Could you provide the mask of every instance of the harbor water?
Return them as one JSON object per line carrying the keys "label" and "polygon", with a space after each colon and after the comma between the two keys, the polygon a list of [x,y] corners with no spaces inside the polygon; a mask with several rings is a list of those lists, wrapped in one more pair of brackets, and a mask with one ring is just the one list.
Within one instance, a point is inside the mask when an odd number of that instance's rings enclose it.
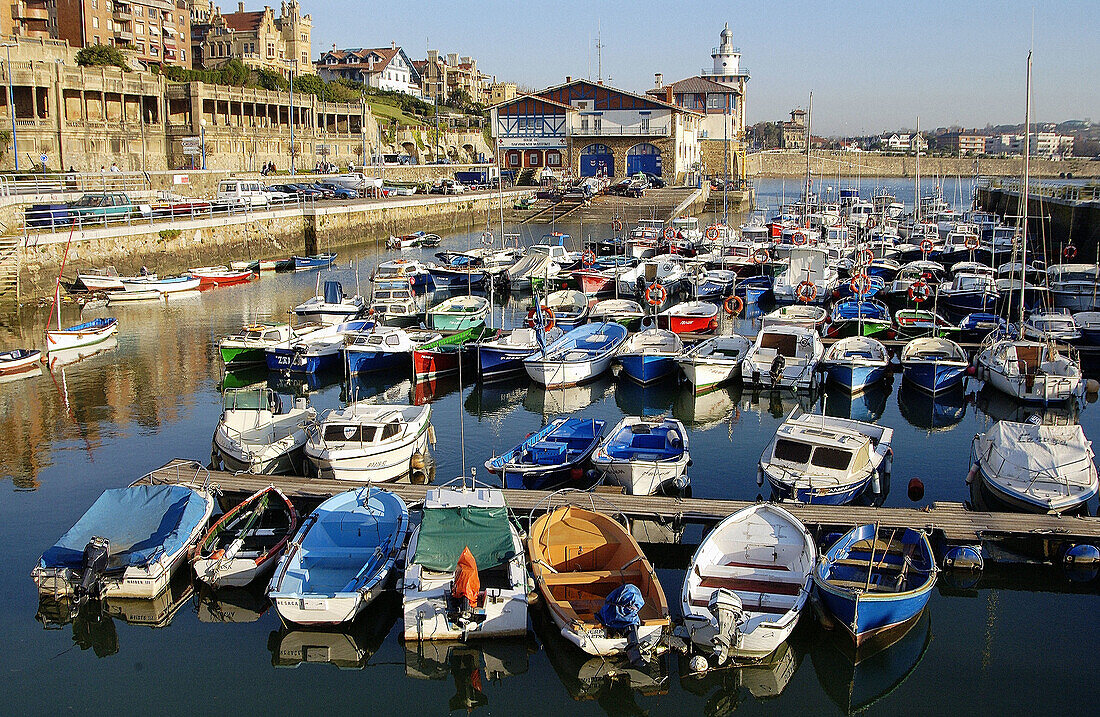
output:
{"label": "harbor water", "polygon": [[[249,284],[150,303],[84,309],[82,319],[118,316],[119,336],[99,354],[0,385],[0,538],[5,553],[0,575],[0,631],[9,646],[0,657],[10,714],[107,711],[125,714],[300,713],[440,714],[474,709],[483,714],[791,714],[1036,713],[1093,714],[1093,696],[1068,677],[1100,670],[1097,578],[1038,565],[988,567],[974,585],[947,576],[940,581],[924,618],[896,644],[874,655],[852,656],[843,636],[824,630],[807,610],[788,647],[767,664],[691,676],[684,660],[670,653],[646,670],[627,670],[584,656],[557,636],[539,606],[532,609],[532,630],[525,640],[418,645],[400,640],[400,598],[390,593],[344,630],[313,631],[283,626],[258,589],[212,593],[180,581],[159,601],[115,601],[100,612],[58,616],[41,607],[29,573],[41,553],[74,523],[104,489],[124,486],[176,456],[208,461],[223,382],[267,381],[283,394],[308,397],[320,412],[359,397],[388,402],[430,401],[436,434],[435,482],[445,482],[474,468],[486,480],[483,463],[563,413],[615,422],[624,414],[673,414],[689,430],[693,496],[751,500],[767,494],[756,482],[756,461],[785,417],[795,407],[886,424],[894,429],[893,479],[875,502],[901,508],[972,499],[966,481],[972,437],[1000,419],[1024,420],[1031,412],[975,382],[937,402],[894,378],[882,388],[852,399],[829,388],[821,401],[754,393],[735,384],[696,398],[690,386],[672,381],[644,388],[608,376],[575,388],[547,390],[520,379],[481,387],[473,374],[415,386],[410,376],[367,375],[348,382],[338,373],[307,382],[261,373],[224,377],[215,342],[251,321],[285,320],[289,309],[315,293],[318,273],[268,274]],[[651,524],[634,527],[650,554],[674,611],[698,528]],[[319,279],[340,279],[347,293],[368,292],[371,269],[395,253],[373,247],[341,252],[335,267]],[[0,349],[41,346],[49,309],[39,307],[0,329]],[[494,325],[522,322],[530,296],[495,296]],[[758,182],[758,203],[772,206],[798,198],[797,182]],[[864,196],[881,185],[911,205],[913,181],[862,179]],[[1100,435],[1100,408],[1087,404],[1061,417],[1080,420],[1088,437]],[[558,224],[555,228],[581,240],[609,235],[611,227]],[[970,181],[943,179],[944,198],[968,202]],[[485,228],[445,236],[442,249],[465,249]],[[527,244],[549,230],[544,227],[510,226]],[[912,476],[924,481],[924,498],[913,503],[905,489]],[[749,335],[759,326],[751,312],[731,327]],[[76,323],[80,308],[66,303],[61,322]],[[403,253],[406,258],[431,258],[426,250]]]}

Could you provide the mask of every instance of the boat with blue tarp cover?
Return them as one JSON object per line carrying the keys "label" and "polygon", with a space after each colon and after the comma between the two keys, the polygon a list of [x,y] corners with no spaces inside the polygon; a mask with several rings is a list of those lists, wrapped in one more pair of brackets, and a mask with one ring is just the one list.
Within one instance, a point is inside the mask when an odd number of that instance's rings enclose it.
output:
{"label": "boat with blue tarp cover", "polygon": [[584,478],[584,466],[603,437],[603,432],[606,422],[601,420],[573,418],[557,418],[539,431],[530,435],[520,444],[508,452],[485,461],[486,468],[493,474],[500,475],[505,488],[519,488],[551,490],[568,485],[577,486]]}
{"label": "boat with blue tarp cover", "polygon": [[876,636],[907,629],[922,613],[936,584],[938,569],[927,534],[922,531],[910,529],[881,529],[875,524],[863,524],[848,532],[828,549],[813,573],[814,581],[820,599],[825,608],[847,631],[857,646]]}
{"label": "boat with blue tarp cover", "polygon": [[166,589],[173,573],[186,559],[189,548],[199,540],[214,508],[214,497],[211,492],[182,485],[135,485],[130,487],[106,490],[65,534],[43,554],[31,575],[41,592],[57,597],[72,596],[79,598],[93,596],[153,598]]}
{"label": "boat with blue tarp cover", "polygon": [[46,330],[47,348],[49,352],[95,345],[104,341],[117,332],[117,318],[110,317],[96,319],[62,329]]}
{"label": "boat with blue tarp cover", "polygon": [[827,336],[837,338],[852,336],[872,336],[883,334],[888,338],[892,338],[893,333],[890,313],[887,307],[881,301],[866,299],[847,299],[838,302],[833,306],[826,332]]}
{"label": "boat with blue tarp cover", "polygon": [[408,535],[410,524],[408,510],[403,500],[393,493],[369,485],[362,488],[340,493],[326,500],[305,520],[281,559],[268,586],[267,593],[282,619],[297,624],[341,624],[351,620],[384,590]]}

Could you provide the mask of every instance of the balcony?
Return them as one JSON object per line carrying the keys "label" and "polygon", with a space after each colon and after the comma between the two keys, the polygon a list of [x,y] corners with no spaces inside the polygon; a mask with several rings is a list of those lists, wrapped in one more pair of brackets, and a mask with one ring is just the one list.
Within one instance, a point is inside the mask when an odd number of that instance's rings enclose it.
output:
{"label": "balcony", "polygon": [[647,136],[666,137],[670,135],[670,128],[664,125],[645,128],[638,126],[616,126],[586,127],[575,126],[570,128],[569,132],[570,136],[587,137]]}
{"label": "balcony", "polygon": [[120,6],[116,5],[113,14],[114,20],[125,21],[132,21],[133,17],[132,12],[129,6]]}
{"label": "balcony", "polygon": [[12,15],[13,19],[27,21],[48,21],[49,17],[48,9],[36,5],[31,5],[26,2],[20,2],[12,5]]}
{"label": "balcony", "polygon": [[133,32],[129,29],[120,29],[116,27],[114,34],[116,39],[128,42],[132,42],[134,40],[134,36]]}
{"label": "balcony", "polygon": [[[750,78],[750,73],[747,67],[740,65],[737,72],[732,73],[732,76]],[[722,73],[715,72],[712,68],[704,68],[700,71],[700,75],[705,77],[724,76]]]}

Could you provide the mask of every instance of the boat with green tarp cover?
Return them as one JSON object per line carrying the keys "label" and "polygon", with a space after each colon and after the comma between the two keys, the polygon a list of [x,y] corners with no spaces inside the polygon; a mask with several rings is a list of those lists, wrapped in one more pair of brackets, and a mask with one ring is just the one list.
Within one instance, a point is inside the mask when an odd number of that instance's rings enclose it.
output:
{"label": "boat with green tarp cover", "polygon": [[527,585],[523,545],[518,532],[510,521],[502,490],[476,485],[433,488],[426,495],[421,523],[410,539],[408,553],[411,557],[402,586],[404,601],[404,634],[406,640],[464,639],[471,636],[491,637],[522,636],[527,630]]}
{"label": "boat with green tarp cover", "polygon": [[476,351],[470,350],[475,344],[493,331],[482,324],[425,344],[414,350],[413,359],[415,375],[418,380],[429,379],[458,372],[460,359],[468,362],[476,356]]}

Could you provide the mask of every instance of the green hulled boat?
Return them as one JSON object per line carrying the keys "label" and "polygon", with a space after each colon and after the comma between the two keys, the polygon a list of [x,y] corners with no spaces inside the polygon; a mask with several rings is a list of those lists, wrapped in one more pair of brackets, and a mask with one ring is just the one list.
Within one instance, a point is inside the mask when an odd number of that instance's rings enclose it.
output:
{"label": "green hulled boat", "polygon": [[453,296],[430,308],[427,313],[426,320],[428,328],[438,331],[462,331],[479,326],[483,326],[487,320],[490,308],[488,300],[479,296]]}
{"label": "green hulled boat", "polygon": [[292,338],[304,335],[320,327],[317,325],[309,324],[296,327],[292,327],[288,324],[265,323],[244,325],[237,333],[219,341],[219,350],[223,363],[228,367],[237,367],[266,363],[265,352],[268,347],[287,342]]}

